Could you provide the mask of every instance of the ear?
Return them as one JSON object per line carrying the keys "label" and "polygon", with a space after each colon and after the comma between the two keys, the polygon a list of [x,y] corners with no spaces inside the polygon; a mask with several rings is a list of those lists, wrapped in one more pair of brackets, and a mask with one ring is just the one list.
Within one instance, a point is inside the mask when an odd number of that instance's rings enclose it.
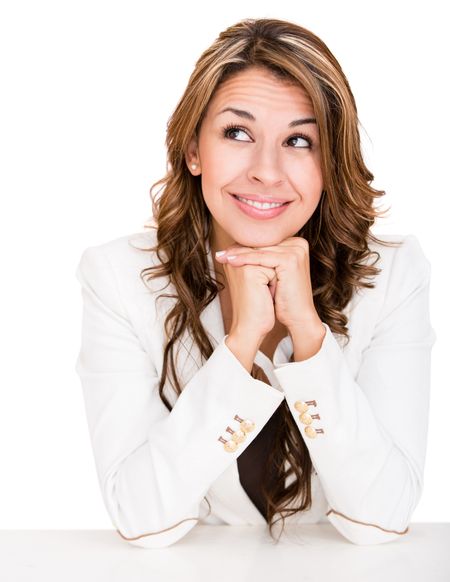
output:
{"label": "ear", "polygon": [[189,142],[185,155],[185,160],[188,167],[191,172],[195,177],[201,174],[201,167],[198,152],[198,146],[197,137],[193,136]]}

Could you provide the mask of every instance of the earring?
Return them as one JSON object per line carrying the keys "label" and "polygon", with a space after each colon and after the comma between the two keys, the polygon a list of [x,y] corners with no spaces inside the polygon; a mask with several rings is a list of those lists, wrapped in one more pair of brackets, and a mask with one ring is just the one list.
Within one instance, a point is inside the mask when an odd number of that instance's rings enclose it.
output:
{"label": "earring", "polygon": [[194,171],[197,167],[197,163],[196,165],[195,163],[191,165],[191,167]]}

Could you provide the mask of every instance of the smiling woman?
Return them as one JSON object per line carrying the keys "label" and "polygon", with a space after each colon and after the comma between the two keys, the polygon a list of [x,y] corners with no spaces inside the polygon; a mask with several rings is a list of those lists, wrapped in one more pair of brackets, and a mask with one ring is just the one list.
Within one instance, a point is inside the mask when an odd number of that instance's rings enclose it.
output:
{"label": "smiling woman", "polygon": [[[258,246],[276,244],[288,236],[294,236],[313,214],[320,200],[323,187],[320,140],[311,99],[299,84],[278,77],[265,67],[255,64],[227,77],[216,89],[205,111],[200,128],[188,145],[186,155],[188,164],[196,163],[196,168],[191,172],[196,176],[201,175],[202,195],[212,217],[212,249],[225,248],[237,241],[246,246]],[[302,132],[294,130],[299,126],[303,126]]]}
{"label": "smiling woman", "polygon": [[[398,539],[405,534],[422,491],[427,433],[426,414],[429,398],[430,354],[435,338],[428,311],[430,265],[414,235],[386,235],[377,239],[370,229],[381,213],[373,203],[386,192],[371,187],[373,177],[362,157],[355,100],[342,69],[324,42],[310,31],[294,23],[275,19],[247,19],[228,27],[200,57],[167,127],[168,173],[151,187],[155,227],[84,250],[77,272],[84,299],[82,343],[76,367],[83,386],[90,432],[104,504],[119,534],[133,545],[150,548],[171,545],[199,523],[269,524],[270,533],[280,520],[302,524],[329,520],[345,538],[356,544],[376,544]],[[153,188],[162,185],[160,197],[153,196]]]}

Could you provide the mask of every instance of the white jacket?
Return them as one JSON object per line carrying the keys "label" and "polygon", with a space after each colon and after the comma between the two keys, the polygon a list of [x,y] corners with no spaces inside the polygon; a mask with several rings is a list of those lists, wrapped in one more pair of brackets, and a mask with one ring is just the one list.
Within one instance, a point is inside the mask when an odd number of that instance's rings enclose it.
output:
{"label": "white jacket", "polygon": [[[348,540],[356,544],[378,544],[404,536],[423,489],[429,406],[431,348],[437,338],[429,318],[430,265],[415,235],[376,235],[383,240],[405,241],[399,248],[370,244],[381,256],[375,289],[359,289],[346,308],[351,339],[348,345],[324,323],[326,334],[319,352],[305,361],[288,362],[294,348],[288,335],[277,346],[272,362],[259,350],[254,361],[264,370],[272,386],[253,378],[226,345],[219,296],[200,315],[215,348],[209,359],[201,363],[199,351],[189,334],[184,335],[177,368],[183,390],[179,398],[167,382],[165,392],[174,409],[170,413],[159,398],[158,385],[163,363],[164,319],[175,299],[162,298],[155,304],[157,293],[176,293],[164,277],[144,283],[139,272],[157,261],[156,253],[140,250],[157,242],[154,229],[84,249],[76,273],[82,288],[83,310],[81,347],[75,369],[81,381],[98,478],[106,509],[118,533],[132,545],[148,548],[169,546],[184,536],[197,524],[266,524],[240,483],[236,460],[264,426],[285,397],[306,444],[313,464],[311,509],[287,518],[286,523],[329,522]],[[241,427],[236,417],[254,422],[255,427],[234,451],[227,451],[222,441],[230,439],[230,431]],[[307,413],[318,414],[311,427],[324,430],[311,439],[295,405],[300,401],[315,401]],[[208,260],[212,274],[214,266],[208,245]]]}

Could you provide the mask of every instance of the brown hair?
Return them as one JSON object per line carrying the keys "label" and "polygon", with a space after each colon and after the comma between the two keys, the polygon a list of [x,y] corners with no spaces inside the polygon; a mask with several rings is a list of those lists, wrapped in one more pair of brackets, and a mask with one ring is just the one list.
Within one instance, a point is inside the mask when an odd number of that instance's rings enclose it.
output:
{"label": "brown hair", "polygon": [[[168,122],[166,142],[168,153],[167,176],[153,184],[150,190],[157,233],[157,245],[148,251],[155,251],[161,264],[142,270],[141,277],[150,270],[149,278],[167,277],[176,290],[176,302],[165,321],[166,342],[159,393],[168,410],[173,409],[164,394],[166,376],[172,375],[177,397],[182,391],[176,372],[173,354],[175,344],[187,328],[204,358],[208,360],[214,349],[201,323],[200,314],[225,286],[209,274],[206,243],[211,234],[211,217],[203,198],[200,177],[192,175],[186,165],[185,156],[190,139],[198,133],[209,102],[220,84],[233,75],[250,67],[263,67],[281,81],[300,85],[310,96],[319,130],[324,191],[315,212],[297,234],[309,242],[311,278],[315,308],[322,321],[328,324],[332,332],[344,335],[349,342],[348,319],[342,312],[358,287],[373,288],[375,284],[361,280],[381,272],[374,265],[380,257],[378,251],[370,251],[368,240],[391,247],[401,243],[378,240],[369,230],[377,217],[386,214],[374,208],[374,199],[384,195],[386,191],[373,189],[370,184],[374,177],[364,163],[361,151],[356,104],[348,82],[339,64],[324,42],[307,29],[287,21],[263,18],[243,20],[224,30],[198,60],[184,92]],[[263,488],[266,500],[270,533],[278,520],[286,517],[311,508],[311,480],[312,464],[308,449],[285,401],[281,403],[283,420],[268,455],[267,467],[272,466],[277,472],[276,487]],[[163,192],[158,200],[153,195],[153,189],[161,183]],[[286,489],[284,480],[293,474],[295,478]],[[378,256],[370,266],[366,261],[372,253]]]}

